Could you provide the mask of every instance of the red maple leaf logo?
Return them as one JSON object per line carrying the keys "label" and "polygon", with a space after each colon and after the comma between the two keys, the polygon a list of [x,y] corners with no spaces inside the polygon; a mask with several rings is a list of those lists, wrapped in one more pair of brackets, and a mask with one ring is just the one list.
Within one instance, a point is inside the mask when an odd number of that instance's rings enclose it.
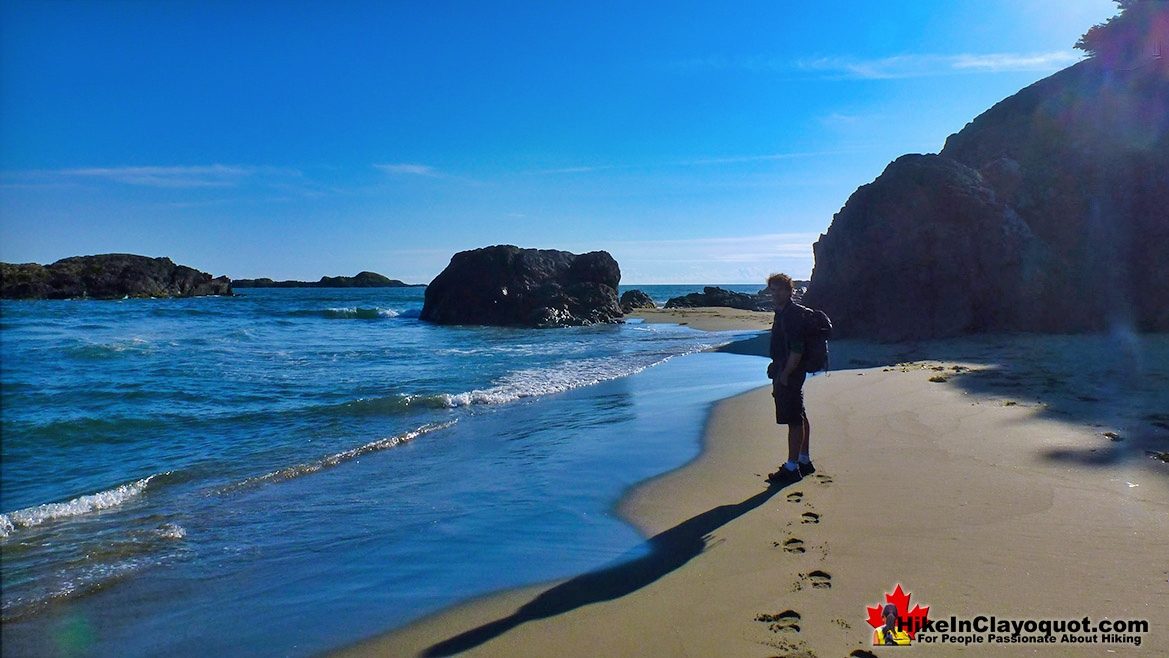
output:
{"label": "red maple leaf logo", "polygon": [[885,603],[872,607],[866,607],[868,615],[867,621],[872,628],[878,628],[884,625],[885,621],[882,613],[886,603],[896,605],[899,626],[907,633],[911,640],[915,639],[916,632],[925,625],[928,620],[929,607],[922,607],[916,604],[911,612],[909,608],[911,594],[904,592],[901,585],[897,584],[893,594],[885,593]]}

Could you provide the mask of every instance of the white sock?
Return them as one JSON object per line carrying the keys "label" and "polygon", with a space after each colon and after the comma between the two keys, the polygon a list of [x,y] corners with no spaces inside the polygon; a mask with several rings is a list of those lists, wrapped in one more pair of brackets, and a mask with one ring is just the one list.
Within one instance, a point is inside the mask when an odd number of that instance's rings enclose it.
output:
{"label": "white sock", "polygon": [[785,462],[784,467],[786,469],[789,471],[794,471],[798,469],[797,463],[789,460]]}
{"label": "white sock", "polygon": [[810,454],[805,452],[800,454],[798,460],[800,464],[811,464]]}

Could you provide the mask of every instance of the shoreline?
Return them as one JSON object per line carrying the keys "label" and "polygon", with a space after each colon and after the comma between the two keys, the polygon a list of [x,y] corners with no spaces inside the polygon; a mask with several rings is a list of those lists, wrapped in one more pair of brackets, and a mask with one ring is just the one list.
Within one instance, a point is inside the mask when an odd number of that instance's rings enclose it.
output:
{"label": "shoreline", "polygon": [[[706,420],[700,454],[692,462],[632,487],[614,509],[648,538],[641,555],[598,571],[473,599],[328,656],[449,655],[466,648],[474,655],[606,654],[625,655],[846,655],[857,651],[888,652],[870,645],[865,613],[898,583],[933,614],[967,616],[1147,619],[1153,626],[1140,645],[1103,645],[1153,655],[1169,650],[1169,632],[1155,620],[1169,618],[1169,568],[1157,562],[1169,522],[1169,466],[1143,455],[1169,439],[1150,410],[1169,408],[1156,385],[1169,380],[1169,335],[1145,338],[1153,357],[1133,380],[1119,383],[1129,406],[1086,412],[1084,397],[1099,396],[1107,379],[1091,379],[1090,391],[1060,375],[1109,338],[1053,336],[989,336],[908,346],[834,342],[833,363],[856,368],[810,378],[806,388],[818,474],[781,490],[768,490],[762,479],[783,450],[766,387],[718,402]],[[1058,645],[1057,654],[1099,652],[1102,645]],[[1033,645],[995,645],[1008,655],[1035,652]],[[957,646],[934,646],[934,652],[953,653]],[[1103,436],[1119,429],[1120,442]]]}

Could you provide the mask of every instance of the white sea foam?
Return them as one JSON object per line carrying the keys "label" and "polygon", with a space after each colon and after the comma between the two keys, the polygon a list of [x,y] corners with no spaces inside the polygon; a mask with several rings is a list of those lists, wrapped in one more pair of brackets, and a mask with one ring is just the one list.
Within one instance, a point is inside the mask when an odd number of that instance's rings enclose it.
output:
{"label": "white sea foam", "polygon": [[565,349],[564,345],[555,343],[543,344],[505,345],[490,344],[479,347],[454,347],[435,350],[434,354],[442,356],[466,356],[489,355],[498,356],[502,355],[526,357],[526,356],[553,355],[562,354]]}
{"label": "white sea foam", "polygon": [[164,539],[176,540],[186,538],[186,530],[181,526],[174,523],[166,523],[156,529],[157,535]]}
{"label": "white sea foam", "polygon": [[51,503],[0,514],[0,537],[7,537],[17,529],[33,527],[49,521],[80,516],[118,506],[142,493],[157,474],[134,482],[121,485],[112,489],[92,494],[81,496],[65,502]]}
{"label": "white sea foam", "polygon": [[439,396],[448,407],[457,407],[481,404],[503,404],[517,400],[560,393],[636,374],[674,358],[708,349],[711,345],[697,344],[673,354],[648,354],[586,359],[568,362],[557,367],[517,371],[502,379],[497,385],[490,388],[455,394],[447,394]]}
{"label": "white sea foam", "polygon": [[354,318],[359,319],[367,319],[390,318],[398,317],[400,313],[392,309],[376,307],[372,308],[360,307],[343,307],[339,308],[330,308],[326,310],[325,315],[330,318],[350,319]]}
{"label": "white sea foam", "polygon": [[358,447],[330,455],[313,461],[295,465],[245,480],[222,491],[226,492],[250,486],[272,482],[284,481],[323,470],[371,453],[392,448],[429,433],[448,428],[456,423],[458,419],[447,422],[428,424],[404,433],[376,440]]}
{"label": "white sea foam", "polygon": [[153,343],[145,339],[133,337],[128,339],[105,343],[85,342],[73,346],[67,349],[68,353],[75,357],[94,360],[113,358],[132,355],[145,355],[151,353],[155,347]]}

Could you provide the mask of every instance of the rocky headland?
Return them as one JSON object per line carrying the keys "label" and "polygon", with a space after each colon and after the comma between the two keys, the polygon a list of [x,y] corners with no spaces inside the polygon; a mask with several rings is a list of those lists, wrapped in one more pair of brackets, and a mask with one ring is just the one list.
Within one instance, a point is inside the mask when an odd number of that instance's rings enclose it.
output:
{"label": "rocky headland", "polygon": [[1169,226],[1169,60],[1156,55],[1139,38],[1120,57],[1117,48],[1097,48],[1094,56],[1036,83],[995,105],[948,139],[939,154],[901,156],[874,181],[855,191],[814,246],[815,265],[806,302],[829,313],[839,335],[894,340],[929,338],[993,331],[1085,332],[1117,327],[1142,331],[1169,331],[1169,266],[1165,257]]}
{"label": "rocky headland", "polygon": [[391,287],[421,287],[425,284],[408,284],[396,279],[391,279],[378,273],[363,271],[352,277],[340,276],[334,277],[324,276],[317,282],[290,280],[276,281],[270,278],[242,279],[234,279],[231,284],[236,288],[368,288]]}
{"label": "rocky headland", "polygon": [[215,295],[233,295],[231,280],[223,276],[213,278],[210,274],[182,265],[177,265],[167,257],[156,258],[127,254],[104,254],[66,258],[46,266],[34,263],[20,264],[0,263],[0,297],[7,299],[58,299],[81,298],[105,299],[165,297],[185,297]]}
{"label": "rocky headland", "polygon": [[450,263],[427,287],[420,319],[439,324],[465,324],[540,327],[552,327],[619,322],[623,317],[616,292],[620,277],[619,266],[609,253],[600,251],[577,255],[565,251],[525,249],[510,245],[499,245],[456,253]]}

